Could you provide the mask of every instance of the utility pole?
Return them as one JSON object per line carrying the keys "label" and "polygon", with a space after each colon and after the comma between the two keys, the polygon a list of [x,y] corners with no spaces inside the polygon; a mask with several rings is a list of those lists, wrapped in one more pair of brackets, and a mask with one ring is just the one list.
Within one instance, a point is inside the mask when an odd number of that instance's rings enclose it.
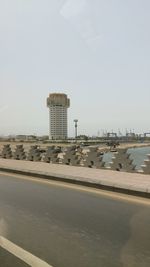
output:
{"label": "utility pole", "polygon": [[75,127],[75,139],[77,142],[77,126],[78,120],[76,119],[74,119]]}

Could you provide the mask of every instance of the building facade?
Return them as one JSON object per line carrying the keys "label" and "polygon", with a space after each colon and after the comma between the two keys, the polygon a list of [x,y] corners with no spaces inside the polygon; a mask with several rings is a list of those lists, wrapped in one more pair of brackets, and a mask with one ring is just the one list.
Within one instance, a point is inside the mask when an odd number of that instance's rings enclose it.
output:
{"label": "building facade", "polygon": [[49,96],[47,99],[47,106],[49,109],[49,139],[54,140],[62,140],[67,139],[68,135],[68,127],[67,110],[70,106],[70,99],[68,99],[66,94],[56,93],[51,93],[53,94],[49,94]]}

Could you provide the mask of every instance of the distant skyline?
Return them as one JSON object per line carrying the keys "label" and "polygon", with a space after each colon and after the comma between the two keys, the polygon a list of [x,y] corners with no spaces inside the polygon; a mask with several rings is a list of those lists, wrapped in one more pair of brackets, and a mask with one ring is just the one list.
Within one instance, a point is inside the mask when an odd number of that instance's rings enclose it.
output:
{"label": "distant skyline", "polygon": [[149,132],[150,128],[149,118],[150,110],[150,79],[149,75],[150,65],[150,15],[150,0],[128,0],[124,1],[116,0],[18,0],[5,0],[0,2],[0,90],[1,94],[0,101],[0,135],[25,134],[48,135],[48,110],[46,106],[46,99],[49,94],[55,92],[66,93],[70,99],[71,103],[68,115],[69,136],[74,136],[74,119],[78,119],[78,134],[95,135],[100,134],[104,131],[125,132],[127,129],[138,133]]}

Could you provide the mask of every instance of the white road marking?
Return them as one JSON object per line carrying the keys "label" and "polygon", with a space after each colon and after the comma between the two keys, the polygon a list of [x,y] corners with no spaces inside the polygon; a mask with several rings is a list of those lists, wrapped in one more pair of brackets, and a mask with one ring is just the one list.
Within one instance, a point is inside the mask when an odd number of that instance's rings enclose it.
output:
{"label": "white road marking", "polygon": [[0,236],[0,247],[1,247],[9,252],[26,263],[30,266],[35,267],[52,267],[52,266],[27,251],[16,245],[7,239],[2,236]]}

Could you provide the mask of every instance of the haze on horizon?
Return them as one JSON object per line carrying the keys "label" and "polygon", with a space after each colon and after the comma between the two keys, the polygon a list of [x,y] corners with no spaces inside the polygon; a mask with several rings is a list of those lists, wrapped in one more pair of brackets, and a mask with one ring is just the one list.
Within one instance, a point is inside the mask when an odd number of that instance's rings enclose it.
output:
{"label": "haze on horizon", "polygon": [[149,119],[150,109],[150,79],[149,75],[150,63],[150,0],[129,0],[123,1],[115,0],[18,0],[5,0],[0,2],[0,88],[1,92],[0,105],[0,135],[19,134],[48,134],[48,109],[45,104],[49,93],[58,92],[66,93],[72,102],[68,112],[69,136],[74,135],[74,125],[73,120],[77,118],[79,122],[79,134],[96,135],[104,130],[125,131],[125,129],[132,130],[139,133],[150,131]]}

